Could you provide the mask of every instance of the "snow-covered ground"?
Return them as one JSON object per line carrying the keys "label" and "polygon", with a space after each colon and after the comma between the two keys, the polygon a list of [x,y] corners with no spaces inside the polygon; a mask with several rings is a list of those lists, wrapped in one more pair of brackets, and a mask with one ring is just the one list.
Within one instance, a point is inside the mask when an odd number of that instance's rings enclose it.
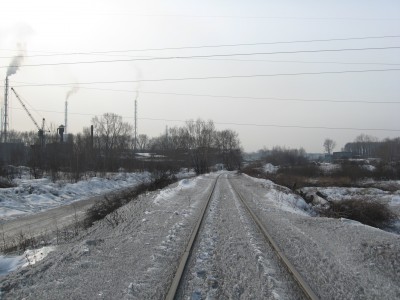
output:
{"label": "snow-covered ground", "polygon": [[[58,246],[56,250],[49,254],[47,258],[35,265],[26,267],[24,272],[12,273],[0,280],[0,288],[4,299],[23,298],[29,295],[31,299],[58,299],[62,296],[67,299],[160,299],[168,286],[189,237],[198,215],[202,204],[209,193],[214,177],[206,175],[192,179],[182,179],[179,183],[160,191],[141,196],[136,201],[132,201],[117,211],[120,218],[120,224],[114,227],[104,220],[97,223],[79,238],[76,243]],[[29,277],[29,285],[24,285],[25,279]]]}
{"label": "snow-covered ground", "polygon": [[44,259],[48,254],[57,248],[54,246],[47,246],[37,249],[30,249],[26,250],[23,254],[19,255],[0,255],[0,276],[3,276],[16,269],[34,265],[36,263]]}
{"label": "snow-covered ground", "polygon": [[279,167],[273,165],[269,163],[268,163],[263,166],[263,171],[268,174],[269,173],[276,173],[279,168]]}
{"label": "snow-covered ground", "polygon": [[108,173],[105,178],[98,177],[94,177],[74,183],[70,183],[63,181],[52,182],[49,178],[37,179],[30,179],[26,173],[20,178],[14,179],[14,183],[16,187],[0,189],[0,220],[8,220],[22,215],[35,213],[71,203],[75,201],[94,196],[121,189],[149,180],[150,174],[146,172],[142,173],[128,173],[122,172],[120,173]]}
{"label": "snow-covered ground", "polygon": [[[392,191],[383,190],[378,188],[363,188],[341,187],[306,187],[301,189],[302,192],[307,195],[313,195],[314,199],[320,199],[321,201],[325,201],[317,196],[316,197],[316,193],[319,192],[326,196],[326,199],[330,201],[337,201],[354,199],[360,201],[375,201],[383,204],[387,204],[392,212],[393,212],[399,217],[394,222],[387,230],[393,232],[400,234],[400,190]],[[392,187],[400,183],[396,181],[392,181],[391,183],[386,183],[386,185],[391,184]],[[376,181],[376,185],[379,186],[379,185]]]}
{"label": "snow-covered ground", "polygon": [[[334,219],[309,216],[297,206],[290,212],[277,206],[277,198],[271,197],[270,182],[243,176],[245,180],[238,180],[242,192],[249,201],[258,216],[267,227],[277,243],[321,299],[400,299],[400,283],[399,279],[400,269],[400,236],[346,219]],[[277,195],[286,191],[278,191]],[[291,207],[290,201],[286,206]]]}
{"label": "snow-covered ground", "polygon": [[[242,175],[223,175],[217,185],[216,199],[209,209],[209,222],[204,225],[204,236],[198,243],[199,254],[195,257],[188,287],[194,287],[187,294],[190,299],[202,299],[206,295],[234,299],[252,298],[257,299],[257,295],[266,295],[272,299],[299,299],[277,265],[270,260],[271,256],[228,185],[233,184],[248,201],[250,205],[283,251],[321,299],[400,299],[400,277],[400,236],[351,221],[315,217],[311,207],[288,189],[266,180],[257,179]],[[0,279],[1,297],[5,299],[60,299],[159,299],[164,298],[199,213],[217,175],[213,174],[184,180],[165,189],[142,196],[118,210],[120,222],[116,227],[103,220],[98,222],[86,232],[82,233],[74,243],[59,246],[40,262],[11,273]]]}

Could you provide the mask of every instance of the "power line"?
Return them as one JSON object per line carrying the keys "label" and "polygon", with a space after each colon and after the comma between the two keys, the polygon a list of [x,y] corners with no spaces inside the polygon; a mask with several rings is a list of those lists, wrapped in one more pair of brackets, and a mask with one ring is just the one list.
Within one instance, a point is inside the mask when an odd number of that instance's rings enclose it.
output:
{"label": "power line", "polygon": [[[268,96],[264,97],[257,97],[244,95],[242,96],[222,95],[204,94],[183,93],[171,92],[160,92],[140,90],[132,90],[114,89],[100,88],[88,87],[80,86],[80,89],[105,91],[118,92],[149,94],[164,95],[199,97],[222,99],[252,100],[264,100],[296,102],[310,102],[312,103],[317,102],[340,103],[346,103],[369,104],[400,104],[400,101],[381,101],[359,100],[354,100],[332,99],[316,99],[294,98],[290,98],[272,97]],[[64,88],[66,86],[56,86]]]}
{"label": "power line", "polygon": [[[214,124],[225,125],[245,126],[262,127],[288,128],[309,129],[315,129],[338,130],[344,130],[367,131],[381,131],[396,132],[400,132],[400,129],[377,128],[367,128],[345,127],[337,127],[315,126],[308,126],[290,125],[268,124],[245,123],[225,122],[213,122]],[[138,118],[144,120],[160,121],[173,122],[187,122],[183,120],[166,119],[144,118]]]}
{"label": "power line", "polygon": [[157,18],[161,17],[166,18],[184,18],[191,19],[195,18],[200,19],[243,19],[266,20],[299,20],[322,21],[334,21],[338,20],[343,21],[349,20],[350,21],[399,21],[400,18],[392,17],[309,17],[287,16],[271,16],[241,15],[196,15],[174,14],[152,14],[128,12],[89,12],[91,13],[76,11],[74,14],[82,16],[92,16],[90,15],[104,16],[108,15],[115,16],[143,17],[153,17]]}
{"label": "power line", "polygon": [[[171,92],[163,92],[140,90],[112,89],[80,86],[79,89],[93,90],[106,91],[116,92],[149,94],[164,95],[183,96],[200,97],[219,98],[232,99],[261,100],[273,100],[278,101],[313,102],[318,102],[341,103],[380,104],[400,104],[400,101],[382,101],[360,100],[329,99],[317,99],[295,98],[287,98],[266,96],[262,97],[249,96],[245,95],[239,96],[226,95],[204,94],[185,93]],[[14,82],[15,83],[29,84],[28,85],[33,83],[19,82]],[[62,85],[63,86],[55,86],[63,88],[66,86]],[[27,86],[21,85],[17,87],[25,87]]]}
{"label": "power line", "polygon": [[[250,127],[263,127],[286,128],[309,129],[339,130],[343,130],[366,131],[377,131],[396,132],[400,132],[400,129],[384,128],[370,128],[348,127],[338,127],[316,126],[310,126],[292,125],[270,124],[245,123],[229,122],[213,122],[214,124],[223,125],[243,126]],[[157,121],[170,122],[177,122],[184,123],[189,120],[173,119],[155,118],[143,117],[139,118],[139,120]],[[73,115],[92,116],[100,116],[100,115],[84,113],[79,113],[69,112]],[[61,114],[65,113],[60,111],[38,110],[42,112],[57,113]],[[121,116],[125,119],[134,119],[134,116]],[[20,108],[12,108],[12,109],[23,110]]]}
{"label": "power line", "polygon": [[182,56],[155,57],[145,58],[118,59],[112,60],[81,61],[77,62],[65,62],[51,63],[31,64],[27,64],[4,66],[0,66],[0,68],[8,68],[13,67],[17,68],[22,67],[54,66],[59,65],[91,64],[98,63],[110,63],[121,62],[144,61],[163,60],[204,58],[217,57],[247,56],[262,55],[290,54],[307,53],[339,52],[352,51],[358,51],[381,50],[400,49],[400,46],[390,46],[386,47],[377,47],[355,48],[329,49],[307,50],[286,51],[264,52],[241,53],[223,54],[200,55]]}
{"label": "power line", "polygon": [[[243,78],[272,77],[283,76],[293,76],[312,75],[335,74],[358,73],[379,72],[383,72],[400,71],[400,68],[394,68],[392,69],[378,69],[356,70],[333,71],[311,72],[289,73],[263,74],[243,75],[216,76],[198,77],[170,78],[154,79],[127,80],[105,81],[101,81],[85,82],[78,84],[81,85],[104,84],[126,83],[147,82],[177,81],[194,80],[226,79]],[[15,86],[15,87],[44,86],[65,86],[76,85],[76,81],[75,83],[54,83],[32,84],[24,84]]]}
{"label": "power line", "polygon": [[[263,97],[241,96],[214,95],[208,94],[202,94],[180,93],[175,93],[157,92],[145,91],[139,90],[141,91],[131,91],[133,92],[137,92],[141,93],[167,95],[181,96],[204,97],[216,98],[235,99],[258,100],[273,100],[278,101],[313,102],[318,102],[341,103],[355,103],[376,104],[400,104],[400,101],[380,101],[358,100],[346,100],[324,99],[313,99],[291,98],[269,97]],[[92,88],[87,88],[90,89]]]}
{"label": "power line", "polygon": [[[151,48],[138,49],[120,50],[97,51],[85,52],[65,52],[61,53],[53,52],[46,52],[47,54],[28,55],[24,57],[37,57],[58,56],[81,55],[107,54],[114,53],[138,52],[151,51],[179,50],[194,49],[212,48],[233,47],[249,46],[270,45],[283,44],[306,43],[323,42],[342,41],[359,40],[378,39],[395,38],[399,38],[400,35],[388,35],[386,36],[380,36],[358,37],[341,38],[323,39],[300,40],[288,41],[265,42],[245,43],[228,44],[210,45],[189,46],[175,47]],[[0,49],[0,50],[15,51],[21,51],[16,49]],[[38,52],[43,53],[46,51],[30,51],[33,52]],[[6,58],[11,59],[14,57],[0,57],[1,58]]]}
{"label": "power line", "polygon": [[395,63],[373,62],[351,62],[329,61],[310,61],[288,60],[274,60],[252,59],[225,59],[217,58],[219,59],[207,58],[201,58],[205,60],[221,61],[225,61],[246,62],[258,62],[279,63],[291,63],[312,64],[328,64],[349,65],[373,65],[392,66],[396,66],[400,65],[400,63]]}

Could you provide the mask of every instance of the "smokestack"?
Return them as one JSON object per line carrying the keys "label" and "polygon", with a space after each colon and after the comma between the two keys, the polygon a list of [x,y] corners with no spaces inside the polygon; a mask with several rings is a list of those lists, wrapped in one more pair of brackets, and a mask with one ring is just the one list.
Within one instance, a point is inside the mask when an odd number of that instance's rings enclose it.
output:
{"label": "smokestack", "polygon": [[91,150],[93,150],[94,140],[93,136],[94,138],[94,128],[92,124],[91,126],[91,130],[90,128],[91,134]]}
{"label": "smokestack", "polygon": [[5,142],[6,143],[8,138],[7,134],[8,126],[8,88],[9,86],[8,77],[16,73],[20,67],[22,62],[24,58],[24,51],[20,44],[17,46],[20,48],[20,52],[18,55],[14,56],[12,60],[7,69],[6,77],[5,82],[4,104],[4,111],[3,138],[3,142]]}
{"label": "smokestack", "polygon": [[5,84],[4,99],[4,115],[3,134],[3,142],[6,143],[7,141],[7,136],[8,118],[8,90],[9,86],[8,79],[8,75],[5,80]]}
{"label": "smokestack", "polygon": [[66,99],[65,104],[65,118],[64,129],[64,133],[67,134],[67,125],[68,119],[67,121],[68,109],[68,103]]}
{"label": "smokestack", "polygon": [[68,100],[71,96],[72,95],[78,92],[79,88],[76,83],[75,85],[71,87],[71,88],[67,93],[65,99],[65,116],[64,133],[67,134],[68,132],[67,123],[68,125]]}

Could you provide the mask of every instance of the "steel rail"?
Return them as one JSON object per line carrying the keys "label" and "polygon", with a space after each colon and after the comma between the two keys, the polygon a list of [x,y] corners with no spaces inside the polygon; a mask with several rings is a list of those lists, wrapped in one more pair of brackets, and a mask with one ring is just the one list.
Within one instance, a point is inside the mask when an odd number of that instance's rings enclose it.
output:
{"label": "steel rail", "polygon": [[168,292],[165,298],[167,300],[174,300],[179,286],[188,261],[188,259],[192,251],[194,243],[198,235],[201,226],[205,217],[205,213],[209,207],[210,201],[214,193],[216,185],[221,174],[216,179],[211,190],[206,202],[203,208],[196,224],[192,232],[188,243],[182,256],[176,272],[171,284]]}
{"label": "steel rail", "polygon": [[302,276],[296,269],[274,240],[264,225],[260,220],[255,214],[246,202],[246,201],[242,194],[235,188],[233,184],[231,184],[232,188],[238,196],[241,201],[261,231],[264,236],[286,268],[292,275],[295,280],[308,299],[313,300],[318,300],[319,298],[314,292]]}

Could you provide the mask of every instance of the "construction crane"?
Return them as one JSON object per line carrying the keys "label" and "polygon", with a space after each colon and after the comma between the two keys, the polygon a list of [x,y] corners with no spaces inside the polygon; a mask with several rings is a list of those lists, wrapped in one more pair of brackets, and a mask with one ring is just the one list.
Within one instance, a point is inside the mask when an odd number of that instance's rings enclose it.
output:
{"label": "construction crane", "polygon": [[41,147],[44,147],[44,143],[45,139],[44,140],[44,135],[45,129],[44,131],[45,123],[45,118],[42,119],[42,127],[40,127],[27,108],[22,100],[13,87],[11,89],[14,93],[21,104],[37,128],[38,130],[38,134],[40,142]]}

